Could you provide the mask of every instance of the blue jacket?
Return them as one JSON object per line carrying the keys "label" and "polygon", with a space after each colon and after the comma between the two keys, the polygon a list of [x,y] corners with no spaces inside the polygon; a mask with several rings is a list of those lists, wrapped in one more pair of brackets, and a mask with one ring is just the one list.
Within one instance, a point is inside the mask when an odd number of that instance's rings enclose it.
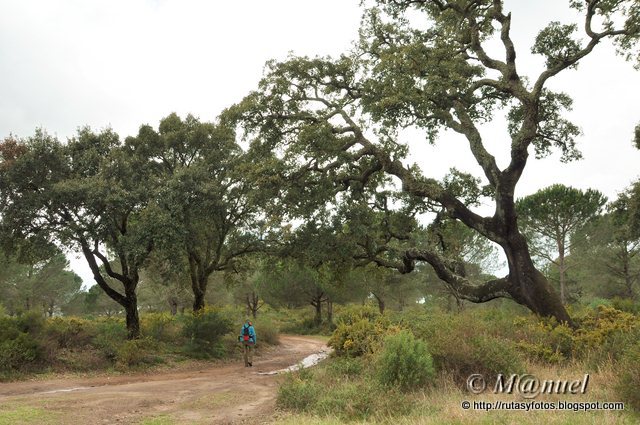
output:
{"label": "blue jacket", "polygon": [[250,342],[255,344],[257,342],[255,330],[253,326],[252,325],[244,324],[241,330],[240,334],[241,338],[240,340],[244,342],[243,335],[244,337],[244,329],[248,327],[249,336],[249,340]]}

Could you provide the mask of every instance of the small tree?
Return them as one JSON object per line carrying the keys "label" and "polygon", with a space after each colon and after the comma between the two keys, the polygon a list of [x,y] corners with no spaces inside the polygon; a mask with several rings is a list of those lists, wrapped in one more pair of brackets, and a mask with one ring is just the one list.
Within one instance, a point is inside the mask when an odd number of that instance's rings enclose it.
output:
{"label": "small tree", "polygon": [[235,302],[245,307],[248,315],[250,315],[256,320],[258,312],[265,304],[263,297],[266,291],[268,277],[267,276],[262,265],[267,259],[257,256],[248,256],[238,262],[235,272],[229,273],[225,276],[228,289],[232,292]]}
{"label": "small tree", "polygon": [[43,311],[50,317],[60,312],[62,306],[69,302],[74,296],[80,292],[82,285],[82,278],[72,271],[68,270],[69,263],[63,253],[59,253],[42,264],[34,278],[34,284],[35,294],[42,307]]}

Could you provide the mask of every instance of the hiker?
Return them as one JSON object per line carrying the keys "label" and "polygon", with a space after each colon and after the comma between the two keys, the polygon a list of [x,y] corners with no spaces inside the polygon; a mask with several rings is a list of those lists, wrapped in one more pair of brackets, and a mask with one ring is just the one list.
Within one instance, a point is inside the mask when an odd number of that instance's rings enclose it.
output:
{"label": "hiker", "polygon": [[239,339],[243,346],[244,357],[245,367],[252,367],[253,357],[253,352],[256,342],[256,333],[251,321],[247,319],[241,330],[241,335],[240,333]]}

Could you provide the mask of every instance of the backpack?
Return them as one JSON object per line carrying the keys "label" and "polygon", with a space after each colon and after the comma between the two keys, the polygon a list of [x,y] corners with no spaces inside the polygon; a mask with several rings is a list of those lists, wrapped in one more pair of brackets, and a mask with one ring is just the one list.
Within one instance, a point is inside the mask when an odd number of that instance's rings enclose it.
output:
{"label": "backpack", "polygon": [[243,329],[242,335],[243,337],[243,341],[249,341],[250,337],[249,328],[248,326],[244,326]]}

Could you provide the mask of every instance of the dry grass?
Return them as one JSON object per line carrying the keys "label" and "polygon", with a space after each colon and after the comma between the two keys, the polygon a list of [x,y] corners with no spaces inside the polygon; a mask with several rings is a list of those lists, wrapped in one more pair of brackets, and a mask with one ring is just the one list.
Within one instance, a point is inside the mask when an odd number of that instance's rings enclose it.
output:
{"label": "dry grass", "polygon": [[[462,401],[476,401],[491,402],[499,400],[507,402],[515,401],[522,402],[530,401],[518,395],[494,394],[489,389],[478,395],[471,394],[453,385],[451,377],[440,373],[438,388],[413,394],[415,401],[413,411],[407,416],[378,417],[374,420],[350,422],[355,424],[362,423],[404,425],[467,424],[478,425],[498,424],[595,425],[640,424],[640,414],[629,411],[575,411],[571,410],[557,411],[502,411],[466,410],[461,407]],[[566,395],[545,394],[536,397],[534,401],[595,402],[614,402],[619,400],[613,390],[614,372],[612,365],[603,366],[599,371],[588,370],[583,363],[574,363],[564,367],[533,364],[529,365],[528,372],[541,379],[582,379],[585,373],[590,373],[589,383],[586,394]],[[329,425],[345,423],[336,417],[322,417],[306,414],[294,414],[280,413],[272,423],[295,425]]]}

